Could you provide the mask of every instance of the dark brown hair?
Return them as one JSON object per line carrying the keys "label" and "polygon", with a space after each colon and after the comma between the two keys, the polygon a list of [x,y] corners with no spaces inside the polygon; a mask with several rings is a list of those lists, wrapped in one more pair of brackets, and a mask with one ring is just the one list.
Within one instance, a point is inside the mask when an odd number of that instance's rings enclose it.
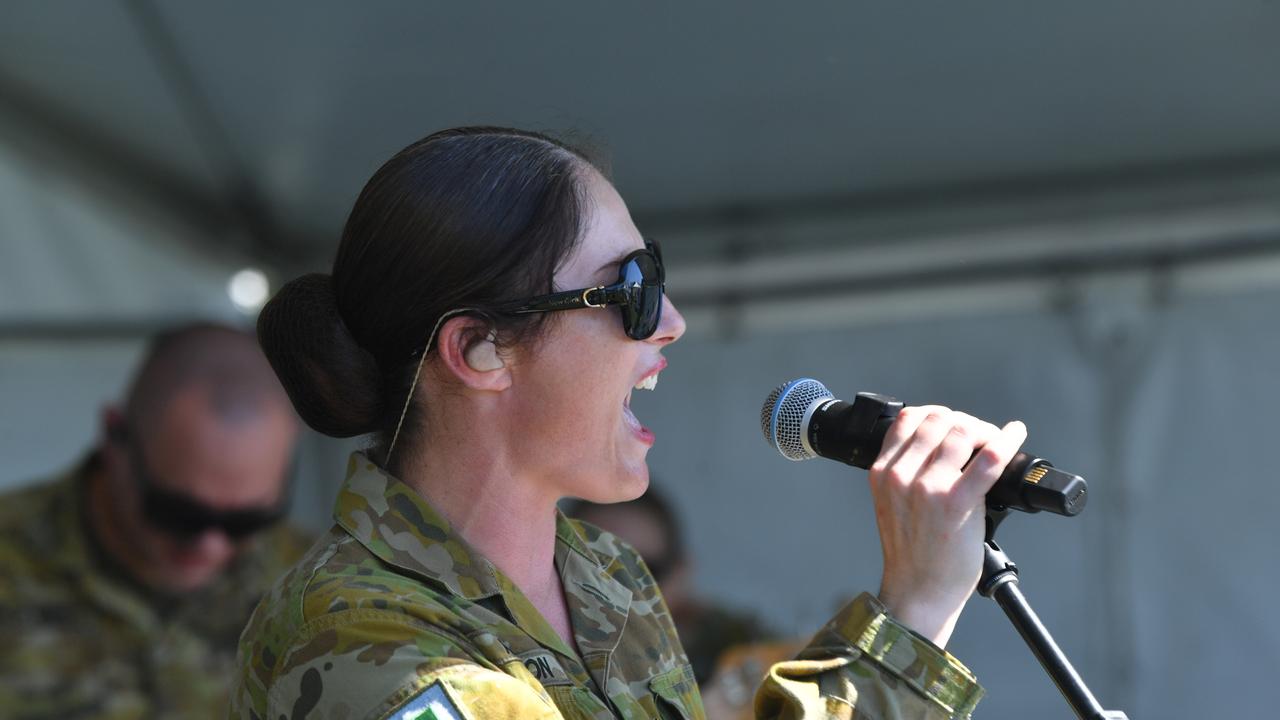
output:
{"label": "dark brown hair", "polygon": [[[487,318],[502,345],[535,339],[546,317],[493,315],[484,311],[500,302],[551,292],[554,272],[576,246],[588,213],[584,187],[588,168],[594,167],[581,152],[542,134],[504,128],[472,127],[437,132],[401,150],[374,174],[358,196],[345,226],[331,275],[309,274],[286,284],[264,308],[257,324],[260,343],[301,417],[315,430],[339,438],[378,432],[383,450],[397,423],[420,355],[436,322],[451,309],[473,308]],[[412,436],[420,415],[411,407],[399,443]]]}

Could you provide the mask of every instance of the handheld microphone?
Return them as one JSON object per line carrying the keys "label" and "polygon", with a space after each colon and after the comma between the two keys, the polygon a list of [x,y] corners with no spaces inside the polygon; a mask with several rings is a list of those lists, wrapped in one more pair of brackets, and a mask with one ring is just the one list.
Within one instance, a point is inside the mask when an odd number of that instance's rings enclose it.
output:
{"label": "handheld microphone", "polygon": [[[879,453],[886,433],[904,404],[889,396],[872,393],[858,393],[853,404],[837,400],[823,384],[808,377],[781,384],[771,392],[761,409],[761,430],[767,442],[789,460],[798,461],[824,457],[869,470]],[[1018,452],[986,496],[987,506],[994,510],[1017,510],[1030,513],[1045,511],[1072,517],[1082,511],[1086,503],[1087,484],[1083,478],[1060,470],[1044,459],[1025,452]]]}

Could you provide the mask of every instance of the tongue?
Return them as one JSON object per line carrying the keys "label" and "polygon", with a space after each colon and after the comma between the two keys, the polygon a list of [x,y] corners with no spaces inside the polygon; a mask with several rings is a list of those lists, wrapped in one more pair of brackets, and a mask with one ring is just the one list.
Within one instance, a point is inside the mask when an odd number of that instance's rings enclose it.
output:
{"label": "tongue", "polygon": [[628,406],[624,406],[624,418],[629,424],[638,429],[643,428],[642,424],[638,420]]}

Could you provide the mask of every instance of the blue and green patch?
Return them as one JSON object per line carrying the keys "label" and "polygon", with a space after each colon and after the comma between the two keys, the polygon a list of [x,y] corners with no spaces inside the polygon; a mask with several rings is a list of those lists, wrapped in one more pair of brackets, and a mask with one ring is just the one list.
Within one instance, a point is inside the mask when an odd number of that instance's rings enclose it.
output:
{"label": "blue and green patch", "polygon": [[388,716],[388,720],[464,720],[464,716],[452,700],[441,682],[437,681],[420,692],[399,708]]}

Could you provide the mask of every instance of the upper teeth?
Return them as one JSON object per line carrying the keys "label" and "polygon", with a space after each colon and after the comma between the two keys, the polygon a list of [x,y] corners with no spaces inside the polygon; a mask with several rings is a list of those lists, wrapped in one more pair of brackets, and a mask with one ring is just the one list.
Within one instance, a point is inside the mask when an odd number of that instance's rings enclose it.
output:
{"label": "upper teeth", "polygon": [[657,384],[658,374],[656,373],[643,379],[633,387],[638,390],[654,390]]}

